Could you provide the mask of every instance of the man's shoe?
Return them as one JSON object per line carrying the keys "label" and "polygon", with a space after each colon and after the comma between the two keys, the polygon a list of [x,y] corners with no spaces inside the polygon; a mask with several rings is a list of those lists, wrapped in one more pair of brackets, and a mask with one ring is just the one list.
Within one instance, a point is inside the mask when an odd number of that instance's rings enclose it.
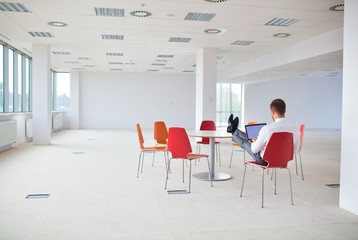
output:
{"label": "man's shoe", "polygon": [[229,133],[233,133],[232,129],[233,121],[233,114],[231,114],[228,119],[228,123],[227,132]]}
{"label": "man's shoe", "polygon": [[239,122],[239,118],[237,117],[235,117],[233,121],[232,127],[233,133],[238,129]]}

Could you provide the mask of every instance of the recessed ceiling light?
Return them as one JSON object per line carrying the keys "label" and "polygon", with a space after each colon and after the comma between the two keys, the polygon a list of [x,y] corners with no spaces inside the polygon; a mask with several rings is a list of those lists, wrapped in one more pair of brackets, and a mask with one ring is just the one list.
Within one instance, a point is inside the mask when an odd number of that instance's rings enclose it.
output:
{"label": "recessed ceiling light", "polygon": [[148,17],[152,15],[153,14],[147,11],[141,10],[136,10],[131,12],[130,11],[130,15],[137,17]]}
{"label": "recessed ceiling light", "polygon": [[71,53],[66,51],[52,51],[53,54],[58,55],[71,55]]}
{"label": "recessed ceiling light", "polygon": [[109,70],[116,71],[123,71],[123,69],[117,68],[112,68]]}
{"label": "recessed ceiling light", "polygon": [[217,29],[208,29],[204,30],[205,33],[212,34],[218,34],[222,32],[221,30]]}
{"label": "recessed ceiling light", "polygon": [[68,26],[68,24],[61,22],[55,21],[51,21],[53,22],[48,22],[48,25],[56,27],[63,27]]}
{"label": "recessed ceiling light", "polygon": [[122,35],[104,34],[102,34],[102,39],[107,40],[123,40],[124,38],[124,36]]}
{"label": "recessed ceiling light", "polygon": [[107,52],[106,55],[109,56],[123,56],[123,53],[115,52]]}
{"label": "recessed ceiling light", "polygon": [[89,60],[91,58],[85,57],[80,57],[77,59],[82,60]]}
{"label": "recessed ceiling light", "polygon": [[228,0],[204,0],[204,1],[212,3],[218,3],[225,2]]}
{"label": "recessed ceiling light", "polygon": [[288,33],[277,33],[272,35],[275,37],[282,38],[288,37],[291,35]]}
{"label": "recessed ceiling light", "polygon": [[332,11],[336,11],[340,12],[344,11],[344,4],[337,4],[332,6],[328,9]]}
{"label": "recessed ceiling light", "polygon": [[85,65],[85,67],[95,67],[95,65]]}
{"label": "recessed ceiling light", "polygon": [[157,57],[162,58],[173,58],[174,56],[175,55],[164,54],[161,54],[157,55]]}

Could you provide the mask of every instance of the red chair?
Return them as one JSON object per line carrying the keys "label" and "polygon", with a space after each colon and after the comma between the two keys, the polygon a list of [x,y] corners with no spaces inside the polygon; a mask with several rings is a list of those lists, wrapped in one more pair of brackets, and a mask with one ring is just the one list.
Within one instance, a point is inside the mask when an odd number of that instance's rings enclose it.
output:
{"label": "red chair", "polygon": [[[200,127],[200,130],[216,130],[216,126],[214,121],[212,120],[203,120]],[[209,145],[210,141],[210,139],[208,138],[202,138],[200,142],[199,140],[197,143],[197,150],[196,152],[200,154],[200,146],[203,145]],[[220,142],[215,141],[216,151],[216,160],[219,161],[220,167],[221,165],[220,149],[219,146]]]}
{"label": "red chair", "polygon": [[295,154],[295,161],[296,171],[296,175],[298,175],[297,162],[297,154],[299,157],[301,170],[302,180],[304,180],[303,168],[302,163],[301,155],[301,151],[303,143],[303,139],[304,135],[305,126],[306,125],[302,124],[300,126],[300,139],[298,152],[299,153]]}
{"label": "red chair", "polygon": [[164,157],[166,169],[167,167],[167,162],[166,158],[167,154],[167,148],[168,147],[164,146],[144,147],[144,140],[140,124],[136,124],[136,128],[138,136],[140,148],[141,150],[139,157],[139,160],[137,173],[137,177],[138,179],[140,166],[142,163],[141,169],[141,173],[143,172],[144,158],[144,154],[147,153],[153,153],[153,162],[154,160],[154,153],[159,151],[164,153]]}
{"label": "red chair", "polygon": [[261,158],[269,164],[267,166],[259,164],[254,161],[245,161],[245,167],[240,197],[242,197],[247,165],[252,165],[257,166],[262,168],[262,209],[264,204],[264,170],[272,168],[275,172],[274,189],[274,193],[276,196],[276,179],[277,181],[276,173],[276,169],[283,168],[288,170],[289,174],[290,185],[291,197],[291,203],[293,206],[293,198],[292,189],[291,174],[289,168],[287,168],[288,162],[293,159],[294,152],[293,135],[292,133],[284,132],[277,132],[272,134],[265,150],[264,156]]}
{"label": "red chair", "polygon": [[[183,183],[184,181],[184,160],[190,160],[189,177],[189,194],[191,190],[191,177],[192,161],[201,158],[206,158],[208,163],[209,173],[210,171],[210,166],[209,162],[208,155],[192,153],[191,145],[187,134],[185,128],[174,127],[169,128],[167,149],[171,153],[171,157],[168,161],[167,173],[165,185],[165,189],[167,188],[168,174],[170,169],[170,163],[172,159],[183,159]],[[211,186],[213,186],[211,177],[210,176]]]}

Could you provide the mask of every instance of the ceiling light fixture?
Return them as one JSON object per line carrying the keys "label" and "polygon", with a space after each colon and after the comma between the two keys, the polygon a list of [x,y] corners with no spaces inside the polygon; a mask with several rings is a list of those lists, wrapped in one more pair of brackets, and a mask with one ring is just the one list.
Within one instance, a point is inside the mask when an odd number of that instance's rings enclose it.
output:
{"label": "ceiling light fixture", "polygon": [[291,25],[297,22],[299,20],[295,19],[291,19],[279,18],[273,18],[273,19],[266,23],[265,25],[272,26],[282,26],[286,27]]}
{"label": "ceiling light fixture", "polygon": [[340,12],[344,11],[344,4],[338,4],[331,6],[329,9],[329,10],[334,11]]}
{"label": "ceiling light fixture", "polygon": [[56,27],[64,27],[68,26],[68,24],[61,22],[55,21],[51,21],[53,22],[48,22],[48,25]]}
{"label": "ceiling light fixture", "polygon": [[77,59],[82,60],[89,60],[91,58],[85,57],[80,57]]}
{"label": "ceiling light fixture", "polygon": [[148,17],[152,15],[153,14],[147,11],[141,10],[136,10],[131,12],[130,11],[130,15],[137,17]]}
{"label": "ceiling light fixture", "polygon": [[275,37],[280,38],[290,37],[289,36],[291,35],[288,33],[277,33],[272,35]]}
{"label": "ceiling light fixture", "polygon": [[36,37],[55,37],[52,33],[48,32],[28,32],[31,36]]}
{"label": "ceiling light fixture", "polygon": [[253,41],[248,41],[242,40],[238,40],[230,44],[233,45],[238,45],[247,46],[255,42]]}
{"label": "ceiling light fixture", "polygon": [[24,4],[20,3],[4,2],[0,2],[0,10],[2,11],[19,12],[31,12]]}
{"label": "ceiling light fixture", "polygon": [[212,34],[218,34],[222,32],[221,30],[217,29],[208,29],[204,30],[205,33]]}
{"label": "ceiling light fixture", "polygon": [[218,3],[225,2],[228,0],[204,0],[204,1],[212,3]]}

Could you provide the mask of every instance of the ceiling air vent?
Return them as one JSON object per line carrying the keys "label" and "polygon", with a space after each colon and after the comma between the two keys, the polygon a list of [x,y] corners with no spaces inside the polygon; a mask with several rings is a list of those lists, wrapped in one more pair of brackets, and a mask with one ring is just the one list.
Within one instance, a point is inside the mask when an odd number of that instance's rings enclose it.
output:
{"label": "ceiling air vent", "polygon": [[123,53],[115,52],[107,52],[106,55],[109,56],[123,56]]}
{"label": "ceiling air vent", "polygon": [[192,38],[187,38],[175,37],[171,37],[169,40],[169,42],[175,42],[186,43],[190,41],[191,39]]}
{"label": "ceiling air vent", "polygon": [[155,66],[165,66],[165,64],[163,63],[153,63],[150,65]]}
{"label": "ceiling air vent", "polygon": [[230,44],[233,45],[240,45],[247,46],[255,42],[253,41],[246,41],[242,40],[238,40]]}
{"label": "ceiling air vent", "polygon": [[159,70],[157,69],[149,69],[146,71],[153,72],[159,72]]}
{"label": "ceiling air vent", "polygon": [[212,13],[199,13],[189,12],[185,18],[184,19],[184,20],[199,21],[211,21],[214,16],[215,18],[216,14]]}
{"label": "ceiling air vent", "polygon": [[71,55],[71,53],[70,52],[62,51],[52,51],[53,54],[58,55]]}
{"label": "ceiling air vent", "polygon": [[54,35],[52,33],[48,32],[29,32],[30,35],[34,37],[54,37]]}
{"label": "ceiling air vent", "polygon": [[105,8],[95,7],[95,12],[97,16],[105,16],[120,17],[124,17],[124,13],[125,13],[124,9],[112,8]]}
{"label": "ceiling air vent", "polygon": [[112,68],[109,70],[114,71],[123,71],[123,69],[117,68]]}
{"label": "ceiling air vent", "polygon": [[120,65],[124,63],[122,62],[109,62],[109,64],[115,64]]}
{"label": "ceiling air vent", "polygon": [[159,55],[157,55],[157,57],[162,58],[173,58],[174,56],[175,55],[161,54]]}
{"label": "ceiling air vent", "polygon": [[270,26],[282,26],[286,27],[291,25],[297,22],[299,20],[295,19],[291,19],[279,18],[273,18],[273,19],[266,23],[265,25]]}
{"label": "ceiling air vent", "polygon": [[0,10],[2,11],[19,12],[31,12],[25,5],[20,3],[4,2],[0,2]]}
{"label": "ceiling air vent", "polygon": [[102,34],[102,39],[107,40],[123,40],[124,38],[124,36],[122,35],[104,34]]}

